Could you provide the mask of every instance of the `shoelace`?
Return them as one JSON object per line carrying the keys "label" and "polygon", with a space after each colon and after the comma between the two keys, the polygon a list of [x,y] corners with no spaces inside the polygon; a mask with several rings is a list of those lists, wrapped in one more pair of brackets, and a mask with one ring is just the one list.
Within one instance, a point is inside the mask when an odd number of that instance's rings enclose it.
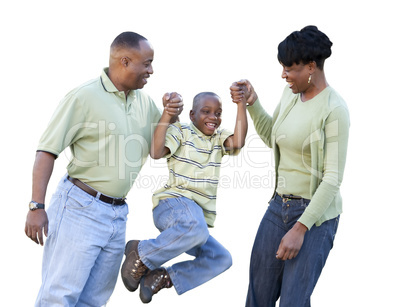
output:
{"label": "shoelace", "polygon": [[133,278],[138,280],[139,279],[147,272],[148,268],[144,265],[140,259],[137,259],[134,265],[135,267],[130,274]]}
{"label": "shoelace", "polygon": [[151,286],[151,288],[154,294],[158,293],[161,289],[166,288],[170,288],[172,285],[171,281],[167,274],[163,274],[156,276],[156,277],[154,281]]}

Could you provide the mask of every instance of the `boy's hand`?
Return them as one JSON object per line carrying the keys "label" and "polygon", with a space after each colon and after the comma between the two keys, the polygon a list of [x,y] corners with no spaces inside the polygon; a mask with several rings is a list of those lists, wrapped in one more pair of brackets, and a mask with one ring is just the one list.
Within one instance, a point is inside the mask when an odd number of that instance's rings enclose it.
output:
{"label": "boy's hand", "polygon": [[237,84],[238,89],[239,87],[238,96],[236,100],[232,98],[232,101],[237,104],[242,104],[247,105],[247,98],[249,95],[249,93],[247,88],[245,85],[241,85]]}
{"label": "boy's hand", "polygon": [[183,101],[181,95],[175,92],[171,92],[173,93],[166,93],[162,98],[163,102],[164,110],[170,117],[176,117],[180,115],[183,109]]}
{"label": "boy's hand", "polygon": [[245,102],[244,101],[249,105],[253,105],[255,101],[256,101],[258,97],[253,87],[250,82],[246,79],[243,79],[236,82],[232,83],[232,86],[230,88],[233,103]]}

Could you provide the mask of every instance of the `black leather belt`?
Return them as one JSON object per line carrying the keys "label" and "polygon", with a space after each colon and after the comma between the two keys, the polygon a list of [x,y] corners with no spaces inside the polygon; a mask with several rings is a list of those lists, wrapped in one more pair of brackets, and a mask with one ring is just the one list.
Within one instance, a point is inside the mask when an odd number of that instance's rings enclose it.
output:
{"label": "black leather belt", "polygon": [[276,192],[276,195],[280,196],[283,199],[303,199],[303,197],[291,194],[280,194]]}
{"label": "black leather belt", "polygon": [[[95,190],[78,179],[73,178],[67,175],[67,179],[82,190],[94,197],[97,197],[98,193],[99,192]],[[99,197],[98,199],[102,201],[110,204],[119,206],[122,205],[126,204],[125,200],[127,199],[125,198],[116,198],[110,197],[100,193]]]}

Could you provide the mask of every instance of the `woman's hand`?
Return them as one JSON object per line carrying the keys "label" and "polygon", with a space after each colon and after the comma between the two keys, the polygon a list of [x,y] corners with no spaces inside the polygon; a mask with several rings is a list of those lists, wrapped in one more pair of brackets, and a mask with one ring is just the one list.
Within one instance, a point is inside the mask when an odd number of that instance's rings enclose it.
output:
{"label": "woman's hand", "polygon": [[295,258],[298,254],[302,246],[304,239],[305,232],[308,230],[306,226],[299,222],[296,223],[286,234],[282,239],[276,254],[276,258],[282,260],[289,260]]}
{"label": "woman's hand", "polygon": [[232,100],[234,103],[238,103],[245,99],[247,104],[249,105],[253,105],[254,103],[258,98],[258,97],[253,87],[250,82],[246,79],[243,79],[233,83],[232,84],[230,88]]}

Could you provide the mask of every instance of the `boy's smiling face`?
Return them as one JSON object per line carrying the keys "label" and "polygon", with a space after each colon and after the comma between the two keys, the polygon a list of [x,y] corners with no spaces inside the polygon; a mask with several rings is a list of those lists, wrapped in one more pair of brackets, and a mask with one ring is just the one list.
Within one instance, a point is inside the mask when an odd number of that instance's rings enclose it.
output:
{"label": "boy's smiling face", "polygon": [[201,97],[193,106],[193,108],[190,112],[190,118],[196,128],[206,135],[208,136],[212,135],[215,131],[221,124],[222,106],[221,99],[217,96],[208,94]]}

